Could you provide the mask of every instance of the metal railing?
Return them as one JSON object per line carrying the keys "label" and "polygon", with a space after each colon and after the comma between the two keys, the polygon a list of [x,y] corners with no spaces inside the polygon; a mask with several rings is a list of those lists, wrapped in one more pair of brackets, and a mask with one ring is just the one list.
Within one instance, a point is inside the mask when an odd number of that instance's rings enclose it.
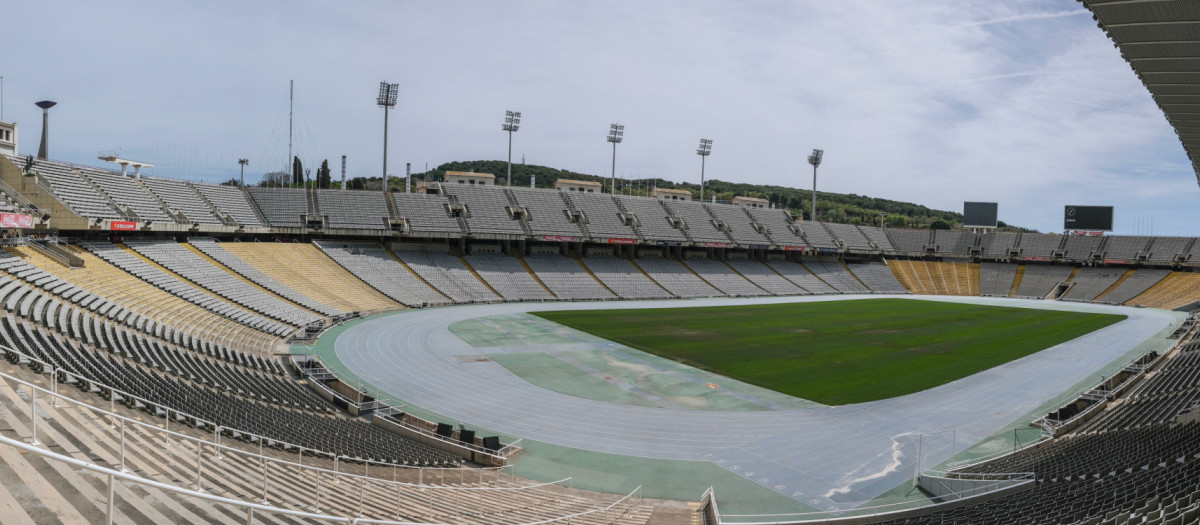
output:
{"label": "metal railing", "polygon": [[[40,390],[44,390],[52,395],[53,399],[63,399],[100,412],[106,416],[121,418],[115,414],[118,400],[131,406],[141,405],[162,413],[163,419],[162,431],[170,432],[170,419],[191,421],[198,428],[208,427],[214,429],[214,442],[219,446],[222,433],[226,432],[243,436],[243,440],[260,444],[260,453],[265,443],[271,443],[277,448],[297,451],[299,459],[305,455],[321,457],[336,463],[346,462],[362,465],[366,468],[395,468],[421,471],[419,475],[423,480],[424,472],[445,470],[458,472],[467,470],[459,467],[421,467],[357,458],[303,446],[278,439],[218,424],[169,407],[87,378],[80,374],[54,365],[16,350],[0,345],[0,354],[13,354],[41,368],[41,373],[51,374],[51,389],[45,389],[0,372],[0,376]],[[109,393],[109,410],[88,403],[59,395],[58,387],[61,382],[70,382],[71,380],[87,382],[95,390]],[[474,470],[503,472],[514,468],[510,466],[499,467],[481,467]],[[148,426],[159,429],[156,423]],[[139,424],[144,424],[134,419]]]}
{"label": "metal railing", "polygon": [[[376,417],[384,417],[388,422],[460,450],[466,453],[480,454],[507,463],[507,458],[522,450],[519,444],[523,439],[519,438],[512,442],[505,444],[495,451],[472,443],[468,444],[450,437],[439,435],[431,429],[405,420],[411,418],[431,426],[433,423],[406,413],[403,418],[391,415],[397,412],[404,413],[403,406],[396,407],[377,400],[366,402],[358,402],[328,386],[323,381],[330,378],[341,380],[333,371],[325,367],[318,354],[289,354],[293,366],[310,385],[355,408],[361,413],[367,410],[376,410]],[[314,361],[317,367],[301,366],[303,361]],[[363,397],[367,395],[364,387],[356,389]],[[351,385],[342,380],[345,385]]]}
{"label": "metal railing", "polygon": [[716,520],[714,525],[782,525],[799,523],[829,522],[834,523],[845,520],[851,522],[856,518],[875,517],[885,518],[891,515],[898,517],[900,513],[912,511],[934,512],[940,507],[987,495],[1002,489],[1031,484],[1035,482],[1033,473],[979,475],[982,480],[991,482],[965,490],[948,492],[939,497],[944,502],[936,503],[929,499],[925,499],[864,507],[841,509],[834,511],[817,511],[790,513],[750,514],[723,514],[718,510],[715,492],[711,486],[701,497],[701,512]]}
{"label": "metal railing", "polygon": [[[224,427],[213,426],[211,435],[197,437],[169,430],[169,423],[175,411],[160,405],[147,405],[164,412],[163,429],[155,421],[145,422],[118,414],[57,393],[58,380],[48,389],[1,372],[0,376],[29,390],[30,444],[26,447],[45,452],[38,437],[38,418],[53,417],[54,409],[78,408],[92,414],[97,421],[109,421],[113,441],[121,444],[112,457],[112,468],[93,466],[101,471],[118,473],[122,479],[159,486],[159,482],[127,474],[127,442],[140,436],[134,430],[142,430],[141,444],[148,442],[169,454],[195,454],[194,490],[171,486],[168,490],[191,494],[213,489],[221,472],[237,464],[244,471],[243,479],[261,480],[261,501],[283,501],[292,495],[292,504],[300,508],[311,503],[311,510],[320,513],[323,501],[357,502],[357,516],[364,516],[368,493],[377,500],[381,493],[391,494],[396,503],[396,515],[407,501],[410,514],[415,501],[427,516],[449,520],[461,517],[485,518],[515,512],[537,510],[562,500],[571,487],[571,477],[556,481],[515,486],[488,486],[500,483],[513,483],[521,479],[504,472],[508,467],[472,469],[454,468],[414,468],[390,463],[392,479],[371,475],[371,463],[362,464],[363,474],[343,472],[339,465],[352,458],[334,455],[334,469],[302,464],[306,449],[298,450],[296,462],[262,454],[265,439],[258,439],[259,453],[221,444]],[[618,519],[641,502],[641,486],[633,492],[608,506],[535,522],[548,523],[567,521],[585,516],[613,516]],[[406,523],[382,520],[373,521],[307,513],[277,506],[252,504],[234,499],[217,497],[219,502],[240,504],[257,509],[352,523]],[[399,472],[416,470],[417,483],[397,481]],[[311,491],[296,496],[294,484],[311,479]],[[64,370],[51,367],[43,362],[30,359],[43,365],[55,379]],[[280,488],[281,482],[271,478],[285,475],[292,483],[291,488]],[[50,400],[39,404],[39,396]],[[205,478],[206,464],[210,478]]]}
{"label": "metal railing", "polygon": [[[349,517],[283,508],[265,503],[259,503],[209,494],[201,490],[194,490],[156,481],[126,472],[93,464],[0,435],[0,445],[12,447],[25,454],[30,454],[98,474],[105,478],[106,503],[104,512],[106,524],[112,524],[117,517],[116,486],[121,482],[165,491],[185,497],[238,508],[245,510],[245,523],[249,525],[255,523],[255,516],[261,514],[286,516],[327,522],[355,524],[416,525],[432,525],[427,522],[370,519],[362,517]],[[521,525],[538,525],[567,522],[594,515],[602,517],[604,523],[615,523],[642,502],[641,485],[627,495],[606,507],[581,512],[534,522],[527,522]]]}

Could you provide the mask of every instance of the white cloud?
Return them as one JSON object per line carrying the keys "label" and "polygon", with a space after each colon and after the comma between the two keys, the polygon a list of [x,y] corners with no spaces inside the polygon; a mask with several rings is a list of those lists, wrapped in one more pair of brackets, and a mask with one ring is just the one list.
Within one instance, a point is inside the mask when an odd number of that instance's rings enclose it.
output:
{"label": "white cloud", "polygon": [[5,7],[8,20],[47,20],[12,26],[6,38],[23,49],[5,62],[7,117],[22,122],[23,151],[33,150],[40,127],[33,101],[50,98],[61,102],[52,115],[52,154],[66,160],[90,162],[96,151],[118,147],[158,164],[158,174],[216,179],[236,174],[236,158],[249,156],[254,174],[286,162],[287,82],[296,79],[297,150],[310,165],[348,155],[351,176],[380,172],[382,112],[372,103],[379,80],[401,83],[401,100],[391,119],[389,170],[399,174],[408,161],[418,170],[452,160],[503,158],[507,140],[499,128],[505,109],[521,110],[526,118],[514,142],[514,156],[535,163],[593,173],[608,173],[611,150],[603,138],[611,121],[626,124],[627,140],[618,147],[618,176],[698,180],[695,144],[702,135],[715,140],[707,171],[709,178],[807,187],[812,180],[804,158],[813,146],[827,150],[819,187],[958,210],[963,200],[998,200],[1005,221],[1046,230],[1057,229],[1063,203],[1114,204],[1120,218],[1155,217],[1159,233],[1189,233],[1197,190],[1191,169],[1166,121],[1108,40],[1071,0],[1038,1],[834,2],[543,2],[204,3],[200,4],[52,2]]}

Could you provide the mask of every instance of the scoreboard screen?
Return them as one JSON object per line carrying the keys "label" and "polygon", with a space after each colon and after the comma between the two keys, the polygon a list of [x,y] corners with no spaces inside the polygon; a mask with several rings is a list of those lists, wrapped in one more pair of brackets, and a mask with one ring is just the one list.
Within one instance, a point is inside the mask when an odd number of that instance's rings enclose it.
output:
{"label": "scoreboard screen", "polygon": [[1066,205],[1064,213],[1064,230],[1113,231],[1113,206],[1088,206]]}
{"label": "scoreboard screen", "polygon": [[998,204],[993,202],[964,202],[963,223],[964,228],[976,227],[985,228],[996,228],[998,216]]}

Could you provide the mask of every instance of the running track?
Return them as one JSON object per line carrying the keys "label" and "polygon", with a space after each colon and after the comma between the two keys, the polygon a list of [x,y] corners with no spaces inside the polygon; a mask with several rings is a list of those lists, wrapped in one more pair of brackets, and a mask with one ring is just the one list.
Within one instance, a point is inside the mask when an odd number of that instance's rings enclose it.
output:
{"label": "running track", "polygon": [[[1130,351],[1171,324],[1176,317],[1165,311],[1114,306],[1007,299],[939,297],[935,300],[1126,314],[1129,319],[1052,348],[936,388],[896,398],[860,404],[800,410],[734,412],[642,407],[587,400],[546,390],[530,384],[494,362],[462,362],[455,357],[490,350],[472,347],[448,331],[449,324],[479,317],[544,310],[711,306],[729,304],[800,302],[857,299],[876,295],[732,299],[558,303],[515,303],[416,310],[368,321],[350,328],[337,338],[334,350],[346,367],[378,388],[414,405],[444,416],[511,435],[573,448],[648,458],[710,461],[779,493],[821,509],[831,511],[856,506],[914,478],[918,467],[917,450],[919,434],[955,428],[958,450],[985,439]],[[920,464],[927,468],[951,457],[951,442],[925,437]]]}

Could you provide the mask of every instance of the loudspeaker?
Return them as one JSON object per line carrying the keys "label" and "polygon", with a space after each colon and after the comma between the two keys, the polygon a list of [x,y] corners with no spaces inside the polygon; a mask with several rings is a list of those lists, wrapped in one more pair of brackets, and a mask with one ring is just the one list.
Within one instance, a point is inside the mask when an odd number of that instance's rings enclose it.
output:
{"label": "loudspeaker", "polygon": [[451,437],[453,428],[450,424],[442,423],[438,423],[437,425],[436,434],[442,436],[447,437]]}
{"label": "loudspeaker", "polygon": [[476,431],[472,430],[463,429],[459,431],[459,438],[460,442],[470,444],[474,444],[475,436],[475,432]]}
{"label": "loudspeaker", "polygon": [[484,448],[491,450],[499,450],[500,446],[500,438],[497,436],[489,436],[482,438]]}

